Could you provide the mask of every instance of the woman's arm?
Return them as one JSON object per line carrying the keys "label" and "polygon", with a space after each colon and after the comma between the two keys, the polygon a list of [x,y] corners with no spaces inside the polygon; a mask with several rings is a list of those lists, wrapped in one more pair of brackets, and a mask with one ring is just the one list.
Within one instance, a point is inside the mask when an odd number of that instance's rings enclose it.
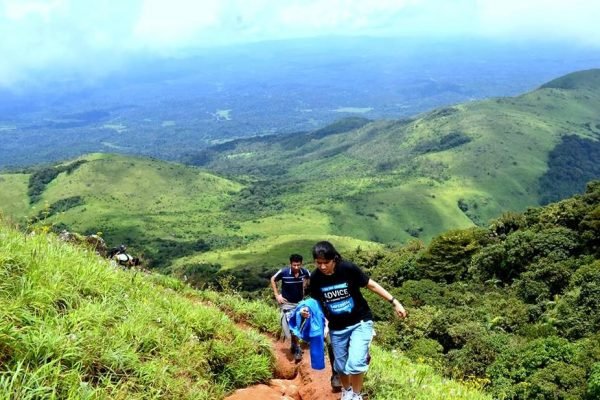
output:
{"label": "woman's arm", "polygon": [[384,299],[389,302],[394,306],[394,310],[396,314],[399,318],[406,318],[407,313],[402,304],[396,299],[385,289],[376,282],[371,279],[369,279],[367,286],[368,289],[377,294]]}

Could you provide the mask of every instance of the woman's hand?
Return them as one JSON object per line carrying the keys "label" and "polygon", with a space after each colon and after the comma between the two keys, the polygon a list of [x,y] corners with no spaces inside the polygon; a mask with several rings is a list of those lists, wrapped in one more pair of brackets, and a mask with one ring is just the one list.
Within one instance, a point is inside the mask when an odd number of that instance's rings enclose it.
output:
{"label": "woman's hand", "polygon": [[402,319],[407,317],[407,312],[401,303],[396,299],[394,301],[394,310],[397,316]]}
{"label": "woman's hand", "polygon": [[278,294],[275,296],[277,301],[279,304],[283,304],[288,301],[280,294]]}

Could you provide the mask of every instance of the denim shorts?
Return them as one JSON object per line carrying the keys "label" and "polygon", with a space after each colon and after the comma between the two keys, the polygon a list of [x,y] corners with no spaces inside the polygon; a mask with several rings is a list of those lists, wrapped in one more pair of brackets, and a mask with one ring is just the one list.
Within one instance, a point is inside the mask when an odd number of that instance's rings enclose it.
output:
{"label": "denim shorts", "polygon": [[373,321],[362,321],[356,324],[340,330],[334,330],[329,333],[334,354],[335,359],[334,364],[334,369],[339,373],[345,375],[353,375],[362,373],[368,371],[368,358],[369,348],[373,335]]}

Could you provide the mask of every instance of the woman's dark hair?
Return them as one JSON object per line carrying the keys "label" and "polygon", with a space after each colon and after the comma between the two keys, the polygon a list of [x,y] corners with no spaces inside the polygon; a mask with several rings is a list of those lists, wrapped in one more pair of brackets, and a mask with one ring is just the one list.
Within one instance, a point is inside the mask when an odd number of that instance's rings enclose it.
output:
{"label": "woman's dark hair", "polygon": [[290,263],[295,262],[302,262],[303,260],[303,259],[302,255],[296,254],[291,254],[289,258]]}
{"label": "woman's dark hair", "polygon": [[331,243],[327,241],[322,241],[315,244],[312,249],[313,259],[322,258],[329,261],[330,260],[341,261],[342,257]]}

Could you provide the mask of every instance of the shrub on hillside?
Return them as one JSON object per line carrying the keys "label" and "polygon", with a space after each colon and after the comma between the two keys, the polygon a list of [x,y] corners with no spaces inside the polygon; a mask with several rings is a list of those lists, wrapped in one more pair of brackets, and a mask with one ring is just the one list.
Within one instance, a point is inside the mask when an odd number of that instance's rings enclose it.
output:
{"label": "shrub on hillside", "polygon": [[589,249],[589,253],[594,254],[597,256],[600,254],[600,204],[584,216],[579,225],[579,228],[581,232],[581,237],[584,243],[585,247]]}
{"label": "shrub on hillside", "polygon": [[515,385],[515,394],[520,399],[555,399],[576,400],[584,398],[586,387],[586,374],[585,370],[575,365],[571,365],[564,362],[555,362],[544,368],[538,370],[525,382]]}
{"label": "shrub on hillside", "polygon": [[426,249],[417,260],[417,267],[422,270],[425,277],[437,281],[451,283],[455,281],[466,279],[471,258],[476,252],[482,248],[485,243],[489,242],[489,231],[481,228],[473,228],[462,230],[453,230],[445,233],[434,238]]}
{"label": "shrub on hillside", "polygon": [[493,235],[503,238],[507,235],[520,229],[525,226],[526,222],[525,218],[522,213],[508,212],[504,212],[500,217],[495,219],[491,221],[489,228]]}
{"label": "shrub on hillside", "polygon": [[414,341],[406,352],[405,354],[412,360],[420,362],[424,362],[437,368],[437,369],[441,369],[443,362],[443,347],[435,340],[427,338],[421,338]]}
{"label": "shrub on hillside", "polygon": [[464,144],[469,143],[472,139],[467,135],[461,132],[452,132],[440,137],[429,140],[424,140],[419,142],[414,148],[414,152],[418,154],[423,154],[443,151],[460,146]]}
{"label": "shrub on hillside", "polygon": [[419,253],[423,248],[422,242],[415,241],[400,249],[386,250],[382,249],[367,251],[359,249],[348,257],[367,271],[373,280],[380,282],[385,282],[392,286],[398,287],[404,282],[408,280],[421,278],[422,273],[419,269],[416,262]]}
{"label": "shrub on hillside", "polygon": [[506,284],[510,284],[528,269],[529,265],[547,257],[554,261],[565,260],[579,252],[580,246],[576,232],[564,227],[554,227],[538,231],[528,230],[517,231],[507,236],[506,240],[500,243],[493,244],[482,249],[471,258],[469,273],[482,281],[492,279],[497,279]]}
{"label": "shrub on hillside", "polygon": [[434,321],[442,315],[443,311],[437,307],[429,306],[424,306],[411,310],[410,318],[408,318],[397,322],[398,329],[397,332],[397,344],[403,349],[408,349],[415,340],[430,337],[434,328]]}
{"label": "shrub on hillside", "polygon": [[554,261],[550,257],[543,258],[528,266],[526,271],[514,282],[514,286],[519,296],[526,302],[532,304],[536,304],[545,301],[551,300],[555,295],[562,294],[568,284],[570,278],[574,271],[579,267],[581,260],[572,258],[558,261]]}
{"label": "shrub on hillside", "polygon": [[32,204],[39,200],[47,185],[57,177],[60,173],[65,172],[68,174],[72,173],[78,167],[86,162],[86,160],[79,160],[67,165],[61,166],[41,168],[33,172],[29,177],[28,190],[28,195]]}
{"label": "shrub on hillside", "polygon": [[568,134],[563,136],[561,142],[550,152],[548,162],[548,169],[545,174],[541,177],[539,183],[541,197],[540,204],[548,204],[549,202],[556,201],[582,191],[589,180],[600,178],[600,165],[597,161],[600,157],[600,141],[580,137],[574,134]]}
{"label": "shrub on hillside", "polygon": [[447,373],[451,376],[458,379],[466,379],[470,377],[485,377],[487,368],[492,364],[503,349],[513,344],[514,338],[512,335],[501,333],[493,333],[484,332],[473,336],[462,348],[452,350],[446,354],[446,365]]}
{"label": "shrub on hillside", "polygon": [[403,304],[409,307],[420,307],[424,305],[441,305],[445,303],[446,288],[442,285],[429,279],[422,279],[417,281],[411,280],[405,281],[400,290],[399,298]]}
{"label": "shrub on hillside", "polygon": [[561,333],[565,336],[574,339],[586,336],[596,332],[600,329],[600,261],[596,261],[580,268],[574,273],[569,284],[569,293],[561,298],[552,314],[556,321],[556,325]]}
{"label": "shrub on hillside", "polygon": [[539,370],[549,367],[558,362],[568,364],[574,360],[575,346],[565,339],[557,337],[549,337],[534,340],[523,344],[505,348],[487,370],[488,375],[492,381],[492,390],[498,397],[517,398],[523,399],[530,398],[524,390],[527,386],[531,385],[531,380]]}
{"label": "shrub on hillside", "polygon": [[588,399],[600,399],[600,362],[594,364],[591,369],[591,372],[588,379],[587,384],[587,390],[586,394]]}

